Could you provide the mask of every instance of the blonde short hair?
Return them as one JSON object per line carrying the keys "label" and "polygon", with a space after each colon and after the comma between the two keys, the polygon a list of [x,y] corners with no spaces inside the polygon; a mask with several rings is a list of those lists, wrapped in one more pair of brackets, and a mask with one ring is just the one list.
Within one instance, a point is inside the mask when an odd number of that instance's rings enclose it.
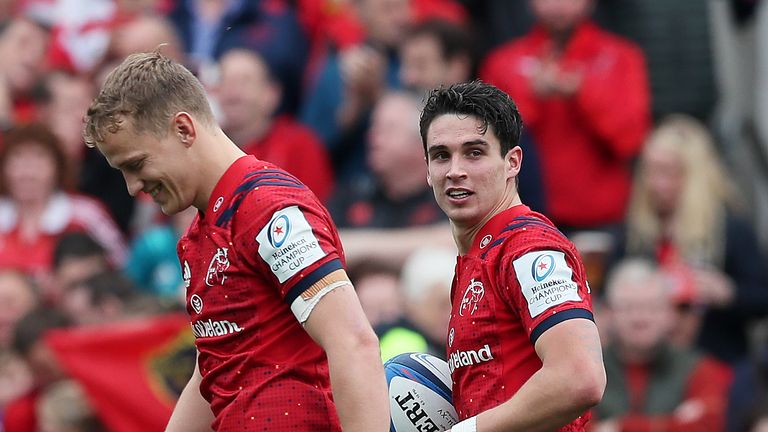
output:
{"label": "blonde short hair", "polygon": [[85,117],[84,139],[87,145],[93,147],[104,140],[105,132],[112,133],[118,132],[126,121],[130,121],[137,133],[147,132],[162,138],[168,132],[170,119],[178,112],[188,112],[207,124],[213,124],[214,118],[204,88],[197,78],[185,67],[155,50],[154,52],[131,54],[109,74],[101,90],[90,106]]}

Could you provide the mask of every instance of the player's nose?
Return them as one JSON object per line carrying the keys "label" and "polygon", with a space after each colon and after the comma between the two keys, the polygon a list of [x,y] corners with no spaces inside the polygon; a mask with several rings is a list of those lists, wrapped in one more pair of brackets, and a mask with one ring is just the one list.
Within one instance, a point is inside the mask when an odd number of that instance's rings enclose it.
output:
{"label": "player's nose", "polygon": [[143,182],[136,176],[129,173],[123,172],[123,176],[125,181],[128,192],[130,195],[135,197],[143,188]]}
{"label": "player's nose", "polygon": [[446,173],[446,177],[453,180],[461,178],[466,177],[466,171],[463,163],[460,157],[455,157],[455,156],[451,158],[448,169]]}

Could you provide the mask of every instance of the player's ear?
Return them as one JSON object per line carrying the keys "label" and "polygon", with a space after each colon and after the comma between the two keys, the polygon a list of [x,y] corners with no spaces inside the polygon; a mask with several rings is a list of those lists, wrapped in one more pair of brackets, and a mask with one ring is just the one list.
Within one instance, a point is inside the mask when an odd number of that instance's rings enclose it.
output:
{"label": "player's ear", "polygon": [[427,184],[431,187],[432,187],[432,184],[431,179],[429,173],[429,161],[427,156],[425,156],[424,159],[425,163],[427,168],[426,175]]}
{"label": "player's ear", "polygon": [[178,112],[173,119],[173,132],[178,138],[181,143],[188,147],[192,145],[196,138],[196,130],[194,122],[190,114],[186,112]]}
{"label": "player's ear", "polygon": [[507,165],[507,177],[512,178],[516,177],[519,173],[521,168],[522,160],[522,150],[520,146],[515,146],[509,150],[505,156],[505,161]]}

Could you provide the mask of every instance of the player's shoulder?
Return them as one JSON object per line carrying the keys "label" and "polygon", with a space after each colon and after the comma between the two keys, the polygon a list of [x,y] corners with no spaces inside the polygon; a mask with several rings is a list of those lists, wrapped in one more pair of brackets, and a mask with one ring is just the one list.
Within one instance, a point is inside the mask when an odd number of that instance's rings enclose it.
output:
{"label": "player's shoulder", "polygon": [[227,197],[221,197],[221,210],[216,212],[215,225],[219,227],[225,227],[236,224],[244,220],[250,222],[269,219],[277,210],[290,207],[299,207],[303,209],[316,210],[321,208],[321,204],[307,186],[295,177],[284,170],[272,164],[256,160],[259,162],[250,165],[241,177],[231,194]]}
{"label": "player's shoulder", "polygon": [[559,251],[568,252],[572,251],[573,245],[561,231],[547,218],[542,214],[531,211],[509,219],[505,225],[497,232],[495,241],[491,240],[487,250],[483,254],[482,258],[494,261],[499,261],[507,259],[516,259],[531,252],[542,251]]}

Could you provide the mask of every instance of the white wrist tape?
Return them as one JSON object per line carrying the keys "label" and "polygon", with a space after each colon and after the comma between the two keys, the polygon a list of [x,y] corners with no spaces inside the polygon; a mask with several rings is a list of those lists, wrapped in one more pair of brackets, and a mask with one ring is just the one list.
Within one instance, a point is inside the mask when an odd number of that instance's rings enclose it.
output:
{"label": "white wrist tape", "polygon": [[453,432],[477,432],[476,423],[476,416],[473,416],[453,426],[450,431]]}

